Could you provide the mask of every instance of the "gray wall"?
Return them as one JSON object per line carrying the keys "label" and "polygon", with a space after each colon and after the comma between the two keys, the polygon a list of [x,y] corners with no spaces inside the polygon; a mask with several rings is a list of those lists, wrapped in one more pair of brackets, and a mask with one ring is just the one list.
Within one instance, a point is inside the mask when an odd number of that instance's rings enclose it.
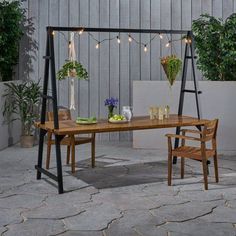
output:
{"label": "gray wall", "polygon": [[[28,0],[28,13],[30,17],[34,17],[35,29],[34,37],[38,42],[39,49],[37,53],[37,59],[34,63],[34,72],[30,72],[29,76],[36,80],[43,77],[44,62],[42,58],[45,52],[45,45],[46,33],[45,26],[49,25],[60,26],[110,27],[135,28],[183,29],[190,29],[192,20],[198,18],[200,14],[206,13],[225,18],[235,11],[236,7],[236,0],[143,0]],[[166,39],[160,41],[158,37],[153,41],[147,53],[135,43],[128,44],[127,35],[123,34],[120,35],[122,42],[120,46],[114,41],[104,43],[99,50],[95,50],[95,43],[86,32],[81,37],[76,39],[76,45],[78,58],[84,66],[88,69],[89,75],[89,82],[82,81],[76,82],[77,110],[75,115],[85,116],[94,115],[98,117],[107,117],[107,110],[103,103],[104,99],[110,96],[118,97],[120,102],[119,104],[120,108],[124,105],[132,104],[132,80],[160,80],[164,79],[163,72],[160,67],[160,56],[167,55],[172,52],[182,56],[184,45],[181,41],[176,42],[174,48],[170,49],[165,48]],[[55,37],[55,42],[56,68],[58,69],[68,57],[68,47],[62,35],[58,34]],[[60,105],[68,106],[68,81],[63,81],[58,83],[58,93]],[[99,138],[112,140],[125,139],[129,139],[129,134],[123,134],[114,133],[112,134],[104,134]],[[145,42],[149,40],[153,35],[146,34],[140,35],[133,34],[132,36],[139,41]],[[117,34],[101,33],[93,33],[100,40],[104,38],[113,37]],[[180,39],[179,35],[169,36],[173,39]],[[197,76],[201,78],[199,71]],[[189,72],[189,80],[192,76]]]}

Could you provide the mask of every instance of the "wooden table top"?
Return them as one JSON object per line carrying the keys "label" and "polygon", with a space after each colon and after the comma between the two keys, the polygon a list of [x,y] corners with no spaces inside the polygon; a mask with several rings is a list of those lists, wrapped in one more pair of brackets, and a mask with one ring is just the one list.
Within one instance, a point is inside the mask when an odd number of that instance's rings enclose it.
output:
{"label": "wooden table top", "polygon": [[124,123],[116,123],[116,124],[108,122],[108,120],[98,120],[97,124],[83,125],[76,124],[76,122],[71,120],[63,121],[59,121],[59,129],[54,129],[54,124],[52,121],[48,121],[44,124],[40,124],[40,122],[36,122],[35,125],[37,127],[48,131],[58,135],[78,134],[95,133],[107,132],[124,131],[141,130],[145,129],[149,129],[168,128],[182,126],[192,126],[203,125],[208,121],[206,120],[200,119],[187,116],[169,115],[171,116],[167,119],[159,120],[158,119],[150,120],[149,116],[140,116],[134,117],[130,122]]}

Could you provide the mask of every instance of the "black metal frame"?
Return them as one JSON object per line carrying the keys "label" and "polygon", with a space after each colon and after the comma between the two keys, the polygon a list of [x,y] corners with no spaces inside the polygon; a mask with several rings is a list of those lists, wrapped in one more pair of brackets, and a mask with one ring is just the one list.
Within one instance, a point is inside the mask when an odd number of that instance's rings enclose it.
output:
{"label": "black metal frame", "polygon": [[[195,66],[194,61],[195,57],[194,52],[194,40],[193,36],[192,31],[182,30],[172,30],[150,29],[132,29],[110,28],[95,28],[73,27],[57,27],[47,26],[46,54],[44,57],[45,61],[45,65],[43,86],[42,101],[41,116],[40,123],[44,125],[46,118],[46,107],[47,99],[51,99],[53,103],[54,124],[54,128],[59,129],[58,112],[57,98],[56,77],[55,64],[54,43],[54,39],[53,32],[56,31],[74,31],[74,32],[83,30],[85,32],[103,32],[126,33],[148,33],[171,34],[186,34],[187,38],[191,40],[191,43],[186,43],[184,60],[180,94],[179,103],[178,115],[182,115],[183,112],[184,98],[185,93],[194,93],[196,98],[197,114],[199,119],[201,118],[201,114],[198,94],[202,93],[198,89],[198,85],[195,73]],[[60,135],[55,135],[56,158],[57,164],[57,176],[51,173],[43,168],[42,169],[43,149],[44,138],[47,132],[45,129],[40,128],[39,138],[38,161],[37,165],[35,167],[37,170],[37,179],[41,179],[41,175],[42,173],[46,175],[52,179],[58,182],[58,190],[59,194],[63,193],[63,180],[61,158],[61,153],[60,142],[64,136]],[[192,69],[194,86],[194,90],[189,90],[185,89],[187,76],[188,59],[192,60],[191,61]],[[48,96],[49,69],[51,72],[51,84],[52,96]],[[175,147],[178,147],[179,143],[179,139],[175,139]],[[178,135],[180,132],[180,127],[175,130]],[[174,162],[175,164],[177,160],[175,156]]]}

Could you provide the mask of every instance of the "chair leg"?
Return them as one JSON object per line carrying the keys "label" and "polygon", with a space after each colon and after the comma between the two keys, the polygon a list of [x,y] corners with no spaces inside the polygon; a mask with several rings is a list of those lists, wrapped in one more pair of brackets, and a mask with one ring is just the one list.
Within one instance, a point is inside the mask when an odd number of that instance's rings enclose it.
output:
{"label": "chair leg", "polygon": [[171,186],[172,174],[172,156],[171,152],[169,152],[168,157],[168,186]]}
{"label": "chair leg", "polygon": [[207,162],[205,158],[203,158],[202,162],[203,170],[204,180],[204,184],[205,190],[208,190],[208,179],[207,166]]}
{"label": "chair leg", "polygon": [[184,177],[184,171],[185,165],[184,167],[185,163],[185,158],[181,157],[181,179],[185,178]]}
{"label": "chair leg", "polygon": [[70,138],[72,139],[71,146],[72,150],[71,157],[71,169],[72,173],[75,173],[75,140],[74,136]]}
{"label": "chair leg", "polygon": [[66,164],[68,165],[70,162],[70,145],[67,145],[67,155]]}
{"label": "chair leg", "polygon": [[218,167],[218,161],[217,152],[214,156],[214,163],[215,175],[215,179],[217,183],[219,182]]}
{"label": "chair leg", "polygon": [[93,169],[95,166],[95,133],[93,134],[92,135],[91,150],[91,161],[92,163],[91,164]]}
{"label": "chair leg", "polygon": [[51,146],[51,145],[52,144],[48,142],[47,148],[47,152],[46,165],[46,169],[49,169],[50,161]]}

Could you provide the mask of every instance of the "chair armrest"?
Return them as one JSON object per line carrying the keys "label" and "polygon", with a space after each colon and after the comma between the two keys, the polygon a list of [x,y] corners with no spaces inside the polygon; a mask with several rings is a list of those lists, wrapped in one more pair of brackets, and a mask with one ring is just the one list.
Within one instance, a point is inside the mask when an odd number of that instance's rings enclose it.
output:
{"label": "chair armrest", "polygon": [[181,132],[191,133],[198,134],[203,134],[203,132],[198,130],[185,129],[181,129]]}
{"label": "chair armrest", "polygon": [[181,135],[171,134],[166,134],[166,137],[171,138],[176,138],[188,140],[197,141],[201,141],[199,142],[205,141],[203,139],[194,137]]}

